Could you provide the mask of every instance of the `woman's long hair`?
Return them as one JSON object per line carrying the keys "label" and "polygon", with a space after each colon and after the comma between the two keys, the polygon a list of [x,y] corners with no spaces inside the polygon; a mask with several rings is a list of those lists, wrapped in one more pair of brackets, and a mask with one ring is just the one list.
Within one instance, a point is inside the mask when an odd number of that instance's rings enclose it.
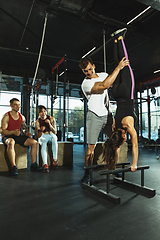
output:
{"label": "woman's long hair", "polygon": [[117,163],[115,158],[116,154],[117,147],[118,148],[119,148],[121,144],[122,144],[124,139],[122,137],[122,131],[120,130],[115,130],[112,134],[110,138],[106,140],[105,144],[104,142],[103,153],[103,161],[106,162],[106,165],[109,170],[115,169],[115,167]]}

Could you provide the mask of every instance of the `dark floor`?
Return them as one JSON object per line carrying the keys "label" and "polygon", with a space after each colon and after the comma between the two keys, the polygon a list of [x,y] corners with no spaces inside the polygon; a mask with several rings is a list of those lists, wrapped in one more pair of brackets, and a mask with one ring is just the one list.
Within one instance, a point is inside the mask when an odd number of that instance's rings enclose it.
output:
{"label": "dark floor", "polygon": [[[20,170],[18,177],[11,177],[6,173],[0,173],[0,231],[2,240],[81,240],[99,240],[103,239],[112,240],[160,240],[160,160],[157,160],[157,152],[146,149],[140,149],[139,158],[139,165],[150,165],[150,169],[145,171],[145,186],[156,189],[156,196],[152,198],[148,198],[120,188],[113,188],[114,193],[121,197],[122,200],[120,205],[115,205],[81,188],[80,180],[83,175],[83,171],[85,149],[83,145],[74,145],[74,161],[73,168],[61,167],[57,170],[45,174],[41,172],[34,173],[27,170]],[[140,171],[133,173],[126,173],[127,179],[136,183],[140,183]]]}

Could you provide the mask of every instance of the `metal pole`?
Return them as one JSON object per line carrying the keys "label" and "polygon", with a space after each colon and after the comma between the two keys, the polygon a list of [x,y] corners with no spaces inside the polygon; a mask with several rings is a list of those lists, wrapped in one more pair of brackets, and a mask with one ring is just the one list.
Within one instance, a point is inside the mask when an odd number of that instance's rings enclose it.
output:
{"label": "metal pole", "polygon": [[150,141],[151,137],[151,119],[150,106],[150,102],[149,89],[147,89],[147,93],[148,99],[147,101],[148,105],[148,138]]}
{"label": "metal pole", "polygon": [[68,137],[69,128],[68,130],[69,121],[69,116],[68,112],[69,106],[69,82],[68,80],[67,87],[67,100],[66,98],[67,103],[66,116],[66,127],[67,139]]}
{"label": "metal pole", "polygon": [[106,46],[105,34],[105,30],[103,30],[103,41],[104,55],[104,72],[106,72],[107,71],[106,66],[106,51],[105,44]]}
{"label": "metal pole", "polygon": [[51,88],[51,116],[53,116],[53,73],[52,75]]}
{"label": "metal pole", "polygon": [[55,97],[57,97],[58,93],[58,67],[57,67],[56,80],[56,84]]}
{"label": "metal pole", "polygon": [[86,128],[87,114],[87,101],[85,97],[84,99],[84,147],[86,144],[86,138],[87,140],[86,135]]}
{"label": "metal pole", "polygon": [[141,138],[142,136],[142,93],[140,91],[140,126]]}
{"label": "metal pole", "polygon": [[63,94],[63,141],[65,141],[65,136],[66,122],[66,56],[65,54],[64,67],[64,79]]}
{"label": "metal pole", "polygon": [[39,80],[37,80],[37,88],[36,101],[36,120],[38,117],[38,110],[39,98],[38,100],[39,94]]}

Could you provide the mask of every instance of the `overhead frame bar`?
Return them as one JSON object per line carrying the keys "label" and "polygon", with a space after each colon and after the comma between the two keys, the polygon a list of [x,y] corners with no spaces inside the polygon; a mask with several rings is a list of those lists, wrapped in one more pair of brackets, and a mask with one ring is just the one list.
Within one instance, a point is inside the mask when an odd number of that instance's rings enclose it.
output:
{"label": "overhead frame bar", "polygon": [[65,56],[63,56],[61,60],[53,67],[52,68],[52,74],[53,74],[55,69],[59,67],[61,63],[65,60]]}

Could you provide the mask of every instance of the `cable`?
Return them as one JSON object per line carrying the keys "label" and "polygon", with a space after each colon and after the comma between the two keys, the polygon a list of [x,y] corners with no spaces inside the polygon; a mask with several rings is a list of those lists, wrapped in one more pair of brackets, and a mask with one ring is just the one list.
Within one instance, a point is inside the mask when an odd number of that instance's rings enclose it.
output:
{"label": "cable", "polygon": [[32,115],[33,101],[33,88],[36,78],[38,69],[41,56],[43,45],[45,33],[47,21],[48,13],[46,13],[44,24],[43,30],[41,43],[40,48],[38,59],[36,68],[32,84],[31,99],[31,113],[30,120],[30,124],[31,126]]}

